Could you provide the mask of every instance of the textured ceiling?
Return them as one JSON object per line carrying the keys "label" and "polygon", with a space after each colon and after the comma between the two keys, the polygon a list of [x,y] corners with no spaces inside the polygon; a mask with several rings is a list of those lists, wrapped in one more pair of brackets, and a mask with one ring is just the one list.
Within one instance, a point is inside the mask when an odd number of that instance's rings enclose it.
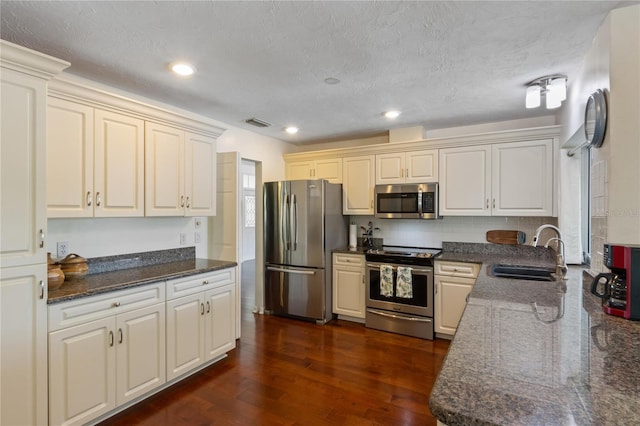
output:
{"label": "textured ceiling", "polygon": [[[410,2],[318,1],[314,2],[106,1],[1,1],[0,38],[70,61],[69,72],[234,125],[294,143],[361,137],[380,133],[388,129],[420,125],[432,129],[549,115],[544,109],[528,110],[524,108],[525,83],[547,74],[565,73],[570,83],[608,10],[627,4],[613,1]],[[196,65],[198,73],[189,78],[178,78],[167,72],[167,64],[180,58]],[[243,123],[244,118],[256,117],[274,125],[263,130]],[[396,108],[403,112],[393,123],[382,117],[381,112]],[[300,126],[299,134],[290,136],[282,132],[284,125]],[[330,86],[323,81],[332,76],[341,82]]]}

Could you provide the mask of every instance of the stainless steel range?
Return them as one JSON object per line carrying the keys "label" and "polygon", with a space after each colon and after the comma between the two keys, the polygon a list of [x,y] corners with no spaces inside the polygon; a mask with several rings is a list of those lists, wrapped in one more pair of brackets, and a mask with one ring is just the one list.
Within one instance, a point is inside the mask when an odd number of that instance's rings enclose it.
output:
{"label": "stainless steel range", "polygon": [[367,270],[366,274],[368,283],[366,316],[365,323],[367,327],[427,339],[433,339],[434,335],[433,317],[434,313],[434,279],[433,264],[434,258],[441,253],[441,249],[435,248],[403,247],[399,246],[383,246],[382,249],[373,249],[366,252]]}

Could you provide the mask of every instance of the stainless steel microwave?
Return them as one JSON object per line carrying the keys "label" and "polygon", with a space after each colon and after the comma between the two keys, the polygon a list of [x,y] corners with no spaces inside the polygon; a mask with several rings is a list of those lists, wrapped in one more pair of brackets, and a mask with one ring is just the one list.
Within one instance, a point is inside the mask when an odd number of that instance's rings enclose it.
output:
{"label": "stainless steel microwave", "polygon": [[406,184],[384,185],[376,185],[374,190],[375,204],[375,218],[426,219],[438,219],[438,183],[428,183],[426,184]]}

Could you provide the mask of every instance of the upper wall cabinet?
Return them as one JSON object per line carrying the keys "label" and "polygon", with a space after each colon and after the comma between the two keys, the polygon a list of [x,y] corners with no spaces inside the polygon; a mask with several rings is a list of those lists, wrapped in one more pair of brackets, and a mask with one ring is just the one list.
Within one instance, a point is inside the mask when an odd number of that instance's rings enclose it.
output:
{"label": "upper wall cabinet", "polygon": [[375,173],[374,167],[375,155],[366,155],[368,156],[348,157],[343,159],[343,214],[348,215],[370,215],[374,214],[374,205],[373,195],[375,183],[374,177]]}
{"label": "upper wall cabinet", "polygon": [[302,161],[291,161],[286,163],[286,179],[291,180],[318,179],[325,179],[332,183],[342,183],[342,177],[343,167],[342,158],[334,158],[328,159]]}
{"label": "upper wall cabinet", "polygon": [[64,217],[131,217],[144,215],[144,121],[125,115],[93,108],[89,106],[60,99],[49,97],[47,121],[47,216],[51,218]]}
{"label": "upper wall cabinet", "polygon": [[418,183],[438,182],[438,150],[422,150],[417,151],[394,153],[376,154],[376,184]]}
{"label": "upper wall cabinet", "polygon": [[215,215],[216,185],[216,144],[214,139],[185,132],[179,129],[147,121],[145,131],[145,212],[146,216],[208,216]]}
{"label": "upper wall cabinet", "polygon": [[194,216],[215,216],[216,168],[216,139],[225,129],[213,126],[206,118],[182,112],[176,113],[88,86],[86,81],[70,77],[56,77],[49,85],[47,132],[47,213],[49,218],[66,217]]}
{"label": "upper wall cabinet", "polygon": [[440,149],[440,214],[444,216],[553,216],[554,183],[553,139],[442,149]]}

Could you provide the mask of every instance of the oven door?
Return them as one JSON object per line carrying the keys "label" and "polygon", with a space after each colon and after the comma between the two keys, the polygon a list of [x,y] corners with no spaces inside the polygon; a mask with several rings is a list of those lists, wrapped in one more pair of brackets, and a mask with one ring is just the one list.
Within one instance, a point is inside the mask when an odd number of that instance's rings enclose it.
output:
{"label": "oven door", "polygon": [[[393,294],[390,296],[381,295],[381,274],[380,267],[387,264],[367,262],[367,281],[368,285],[367,298],[367,308],[375,308],[429,317],[433,317],[434,307],[434,285],[433,268],[428,266],[406,265],[400,265],[396,264],[390,265],[393,270]],[[401,266],[411,267],[411,297],[400,297],[397,290],[397,268]]]}

